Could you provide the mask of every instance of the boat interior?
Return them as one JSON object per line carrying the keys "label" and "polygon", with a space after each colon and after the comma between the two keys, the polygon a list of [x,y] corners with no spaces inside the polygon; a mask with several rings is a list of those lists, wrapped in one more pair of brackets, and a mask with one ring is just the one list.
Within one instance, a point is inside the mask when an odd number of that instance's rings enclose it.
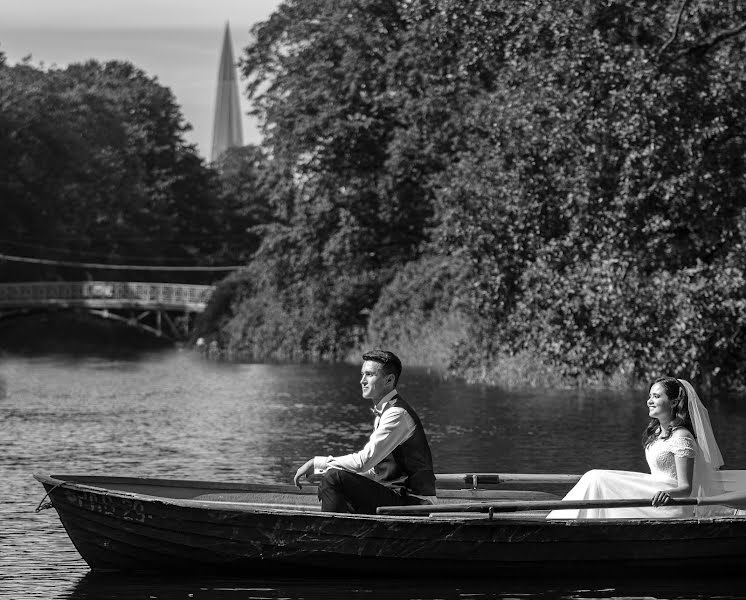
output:
{"label": "boat interior", "polygon": [[[225,508],[276,511],[320,512],[316,485],[305,485],[300,489],[292,485],[243,483],[88,475],[35,475],[49,490],[63,484],[73,485],[79,489],[91,488],[96,492],[106,491],[151,498],[194,501],[202,504],[221,505]],[[561,499],[576,477],[565,475],[525,475],[507,476],[490,474],[480,478],[475,475],[438,475],[437,505],[460,505],[473,502],[490,503],[472,513],[471,509],[450,511],[444,506],[433,512],[420,511],[419,507],[415,507],[420,516],[438,519],[544,519],[550,511],[544,506],[511,509],[505,504],[493,513],[492,509],[486,510],[493,502],[519,504],[528,501],[554,502]],[[723,472],[724,478],[739,483],[745,471]],[[746,508],[739,505],[737,509],[728,509],[730,517],[746,517]],[[398,514],[398,509],[383,514]],[[733,473],[737,473],[739,477],[734,479]]]}
{"label": "boat interior", "polygon": [[[54,474],[39,480],[52,485],[64,482],[100,489],[159,498],[180,499],[214,503],[233,504],[238,503],[283,510],[320,511],[316,485],[304,485],[301,490],[292,485],[218,482],[84,475]],[[507,489],[511,484],[487,483],[476,483],[478,487],[459,487],[450,480],[438,485],[437,504],[495,501],[560,500],[560,494],[539,490]],[[460,513],[459,518],[485,518],[486,514],[474,513]],[[549,511],[536,511],[535,516],[544,516]],[[443,513],[437,518],[448,518],[449,513]],[[531,515],[523,511],[523,518]]]}

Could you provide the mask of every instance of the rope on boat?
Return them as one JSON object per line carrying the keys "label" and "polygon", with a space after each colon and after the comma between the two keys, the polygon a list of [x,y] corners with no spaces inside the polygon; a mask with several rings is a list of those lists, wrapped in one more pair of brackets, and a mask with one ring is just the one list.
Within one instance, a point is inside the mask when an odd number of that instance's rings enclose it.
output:
{"label": "rope on boat", "polygon": [[34,512],[37,513],[41,512],[43,510],[48,509],[54,507],[51,501],[45,503],[44,501],[49,495],[53,491],[64,484],[62,482],[55,485],[47,491],[37,507]]}

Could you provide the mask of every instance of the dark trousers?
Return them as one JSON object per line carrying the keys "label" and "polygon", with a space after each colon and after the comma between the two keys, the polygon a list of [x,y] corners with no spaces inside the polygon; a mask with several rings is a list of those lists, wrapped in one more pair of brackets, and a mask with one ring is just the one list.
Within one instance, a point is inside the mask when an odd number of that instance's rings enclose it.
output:
{"label": "dark trousers", "polygon": [[318,495],[321,502],[322,511],[363,514],[376,514],[376,508],[380,506],[399,506],[425,503],[419,498],[408,496],[404,490],[399,491],[381,484],[367,477],[339,469],[332,468],[325,472],[318,487]]}

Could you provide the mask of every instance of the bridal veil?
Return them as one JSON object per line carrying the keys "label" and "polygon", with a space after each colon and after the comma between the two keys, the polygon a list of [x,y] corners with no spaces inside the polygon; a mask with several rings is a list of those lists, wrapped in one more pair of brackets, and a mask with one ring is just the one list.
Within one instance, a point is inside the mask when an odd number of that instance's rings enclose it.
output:
{"label": "bridal veil", "polygon": [[[697,442],[698,450],[694,465],[692,497],[714,496],[724,493],[725,489],[723,479],[720,475],[720,469],[724,463],[723,458],[713,432],[708,412],[693,387],[688,381],[679,379],[687,394],[688,402],[688,408]],[[697,516],[704,517],[734,511],[718,506],[698,506],[695,512]]]}

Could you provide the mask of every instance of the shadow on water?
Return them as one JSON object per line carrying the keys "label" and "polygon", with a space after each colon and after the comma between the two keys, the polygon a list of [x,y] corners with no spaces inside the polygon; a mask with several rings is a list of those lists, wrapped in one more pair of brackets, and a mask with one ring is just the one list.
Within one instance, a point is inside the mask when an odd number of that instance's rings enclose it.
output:
{"label": "shadow on water", "polygon": [[681,575],[661,574],[657,577],[627,577],[625,581],[610,579],[557,580],[541,578],[531,579],[510,579],[420,580],[383,577],[378,581],[371,579],[317,577],[277,579],[206,577],[169,577],[92,574],[83,577],[66,597],[71,600],[93,599],[132,600],[138,598],[217,600],[264,600],[269,599],[306,600],[353,600],[357,599],[396,600],[504,599],[525,598],[540,600],[557,598],[585,600],[596,599],[636,599],[645,598],[668,599],[706,599],[716,597],[726,600],[743,600],[746,596],[742,578],[692,579],[681,579]]}
{"label": "shadow on water", "polygon": [[80,358],[136,359],[146,353],[174,348],[174,344],[166,340],[114,321],[109,321],[80,312],[70,311],[36,313],[0,322],[0,355],[34,357],[55,355],[59,357]]}

